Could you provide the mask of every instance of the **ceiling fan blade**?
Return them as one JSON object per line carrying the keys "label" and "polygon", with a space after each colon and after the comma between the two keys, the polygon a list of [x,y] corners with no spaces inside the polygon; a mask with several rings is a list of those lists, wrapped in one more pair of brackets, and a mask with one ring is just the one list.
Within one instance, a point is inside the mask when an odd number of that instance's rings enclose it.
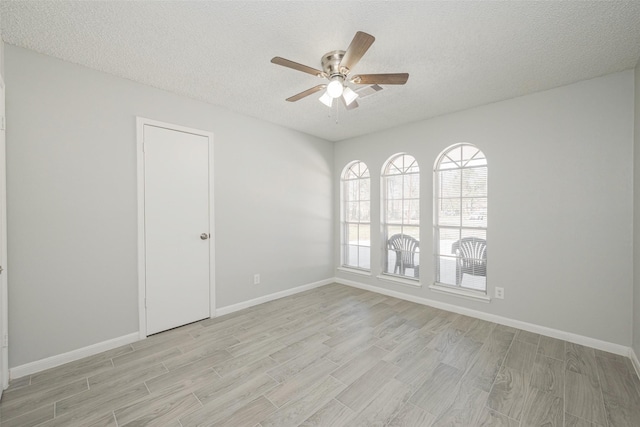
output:
{"label": "ceiling fan blade", "polygon": [[360,99],[370,96],[384,89],[380,86],[375,84],[373,85],[362,86],[356,89],[355,92],[358,93]]}
{"label": "ceiling fan blade", "polygon": [[279,57],[274,57],[271,61],[272,63],[300,71],[320,77],[324,76],[322,71],[286,59]]}
{"label": "ceiling fan blade", "polygon": [[359,106],[356,100],[352,101],[351,103],[347,105],[346,102],[343,97],[341,97],[343,105],[345,106],[346,110],[352,110],[358,107]]}
{"label": "ceiling fan blade", "polygon": [[375,39],[372,35],[358,31],[346,51],[341,61],[340,65],[341,73],[343,68],[350,70],[356,65],[373,43]]}
{"label": "ceiling fan blade", "polygon": [[409,77],[409,73],[394,73],[390,74],[365,74],[357,75],[350,79],[351,82],[355,84],[369,84],[392,85],[402,85],[406,83]]}
{"label": "ceiling fan blade", "polygon": [[286,99],[286,101],[293,102],[295,102],[303,98],[322,90],[326,88],[326,85],[322,84],[306,90],[302,92],[290,97]]}

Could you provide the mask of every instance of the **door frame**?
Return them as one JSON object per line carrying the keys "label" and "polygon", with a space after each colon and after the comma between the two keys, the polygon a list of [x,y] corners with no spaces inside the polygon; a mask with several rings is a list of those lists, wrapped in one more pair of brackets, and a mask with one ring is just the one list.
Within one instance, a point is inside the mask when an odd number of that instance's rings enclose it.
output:
{"label": "door frame", "polygon": [[138,286],[139,338],[144,340],[147,336],[146,307],[146,265],[145,228],[145,167],[143,146],[144,140],[144,126],[149,125],[175,131],[184,132],[208,138],[209,156],[208,162],[209,172],[209,226],[210,234],[209,285],[210,299],[209,304],[210,318],[216,317],[215,305],[215,239],[214,216],[214,177],[213,168],[214,164],[213,149],[213,133],[205,131],[136,116],[137,138],[137,176],[138,248]]}
{"label": "door frame", "polygon": [[2,317],[2,328],[1,332],[2,336],[1,350],[2,354],[2,363],[0,367],[1,372],[2,384],[0,384],[0,397],[2,394],[2,390],[7,388],[9,384],[8,349],[9,344],[8,339],[8,303],[7,252],[7,214],[6,191],[6,119],[5,93],[6,87],[2,76],[0,76],[0,102],[2,106],[2,130],[0,130],[0,138],[2,138],[2,149],[0,153],[0,173],[3,178],[0,188],[0,243],[1,247],[0,264],[4,270],[0,275],[0,314]]}

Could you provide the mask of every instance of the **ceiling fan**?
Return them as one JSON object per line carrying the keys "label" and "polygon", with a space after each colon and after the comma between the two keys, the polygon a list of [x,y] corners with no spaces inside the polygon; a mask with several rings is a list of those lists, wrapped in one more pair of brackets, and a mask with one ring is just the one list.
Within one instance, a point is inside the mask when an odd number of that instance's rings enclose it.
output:
{"label": "ceiling fan", "polygon": [[[350,110],[358,106],[356,100],[358,93],[347,86],[347,82],[358,85],[402,85],[406,83],[409,77],[409,73],[371,74],[362,74],[350,76],[351,71],[374,42],[375,38],[369,34],[359,31],[358,30],[346,51],[337,50],[326,53],[321,59],[322,70],[317,69],[279,57],[274,57],[271,61],[272,63],[310,74],[322,78],[329,79],[328,83],[318,85],[285,99],[290,102],[295,102],[317,92],[325,90],[324,94],[320,97],[320,101],[331,108],[334,99],[340,98],[347,109]],[[377,86],[374,91],[382,89]]]}

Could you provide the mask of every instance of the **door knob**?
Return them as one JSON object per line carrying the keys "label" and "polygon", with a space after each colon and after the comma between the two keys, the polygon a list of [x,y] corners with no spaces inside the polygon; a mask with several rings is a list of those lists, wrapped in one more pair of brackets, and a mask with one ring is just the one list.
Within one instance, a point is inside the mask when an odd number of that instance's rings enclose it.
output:
{"label": "door knob", "polygon": [[207,240],[209,237],[210,236],[206,233],[202,233],[200,236],[201,239],[203,240]]}

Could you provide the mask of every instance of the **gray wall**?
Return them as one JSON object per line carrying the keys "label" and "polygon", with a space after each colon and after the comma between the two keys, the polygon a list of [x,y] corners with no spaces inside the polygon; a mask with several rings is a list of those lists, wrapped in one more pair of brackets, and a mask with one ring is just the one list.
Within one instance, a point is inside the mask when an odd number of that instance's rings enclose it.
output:
{"label": "gray wall", "polygon": [[637,356],[640,357],[640,63],[635,67],[634,78],[635,76],[634,85],[635,104],[634,115],[634,218],[634,253],[634,284],[633,299],[634,303],[633,308],[633,348]]}
{"label": "gray wall", "polygon": [[[640,311],[640,279],[633,282],[632,237],[640,241],[640,225],[632,234],[633,202],[640,209],[640,197],[633,198],[634,74],[629,71],[336,143],[331,143],[212,106],[11,46],[6,46],[8,192],[11,367],[48,357],[137,331],[135,115],[211,131],[215,134],[216,272],[218,308],[333,276],[333,259],[339,266],[338,214],[338,173],[350,160],[365,160],[375,177],[388,157],[402,150],[416,156],[422,168],[422,288],[416,289],[338,272],[340,277],[629,346],[635,324],[635,350],[640,351]],[[484,304],[433,293],[426,288],[434,276],[427,249],[432,247],[432,166],[438,154],[446,147],[462,140],[480,146],[489,158],[489,238],[491,242],[489,288],[504,286],[507,299]],[[379,180],[373,179],[373,230],[379,226]],[[373,272],[380,271],[380,237],[373,234]],[[636,107],[635,157],[640,157],[639,113]],[[639,104],[639,72],[635,72],[635,104]],[[263,285],[253,286],[252,274],[261,272]],[[636,169],[636,192],[640,174]]]}
{"label": "gray wall", "polygon": [[1,37],[2,33],[2,28],[0,28],[0,74],[4,80],[5,73],[4,66],[4,43]]}
{"label": "gray wall", "polygon": [[[19,48],[6,45],[7,114],[9,287],[10,315],[10,366],[13,367],[138,331],[137,282],[136,145],[136,115],[214,132],[215,220],[217,307],[222,307],[333,276],[332,180],[333,150],[332,143],[199,102]],[[261,273],[262,285],[253,286],[253,273]]]}
{"label": "gray wall", "polygon": [[[627,71],[563,87],[440,117],[336,143],[334,167],[337,175],[348,162],[356,159],[366,162],[374,178],[390,155],[404,151],[416,157],[421,168],[421,264],[422,288],[417,288],[381,281],[375,277],[381,270],[381,236],[372,233],[372,277],[365,277],[337,271],[338,277],[421,297],[427,298],[627,346],[632,344],[633,263],[632,258],[633,184],[633,71]],[[491,296],[496,286],[505,287],[505,298],[487,304],[435,293],[426,287],[434,280],[432,222],[433,164],[443,149],[458,142],[474,143],[487,154],[489,169],[488,289]],[[379,230],[380,182],[372,179],[372,230]],[[339,228],[336,224],[335,262],[339,266]],[[338,217],[338,177],[334,181],[336,207],[333,212]]]}
{"label": "gray wall", "polygon": [[5,73],[4,64],[4,54],[5,46],[4,42],[0,39],[0,74],[4,80]]}

